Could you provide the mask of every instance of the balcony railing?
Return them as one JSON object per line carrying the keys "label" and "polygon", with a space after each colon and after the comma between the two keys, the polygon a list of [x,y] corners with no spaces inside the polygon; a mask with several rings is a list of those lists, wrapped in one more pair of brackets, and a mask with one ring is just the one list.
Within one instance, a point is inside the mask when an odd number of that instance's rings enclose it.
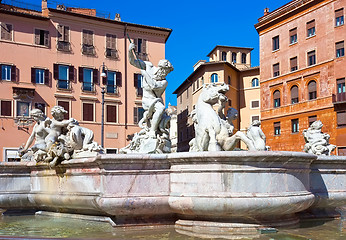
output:
{"label": "balcony railing", "polygon": [[107,85],[106,89],[106,93],[109,94],[117,94],[118,93],[117,88],[115,85]]}
{"label": "balcony railing", "polygon": [[60,80],[60,78],[57,82],[57,89],[62,90],[69,90],[71,89],[70,82],[69,80]]}
{"label": "balcony railing", "polygon": [[82,47],[82,52],[84,55],[88,55],[93,56],[95,55],[95,47],[93,45],[89,45],[83,44]]}
{"label": "balcony railing", "polygon": [[70,42],[60,41],[58,41],[57,44],[57,50],[66,52],[70,52],[71,51],[71,47]]}
{"label": "balcony railing", "polygon": [[346,102],[346,92],[342,92],[342,93],[333,94],[332,96],[332,100],[334,104],[337,103],[342,103]]}
{"label": "balcony railing", "polygon": [[92,83],[87,82],[83,82],[82,87],[81,87],[83,92],[95,92],[95,85]]}
{"label": "balcony railing", "polygon": [[118,51],[115,49],[113,49],[107,48],[105,52],[105,56],[108,58],[114,59],[118,59],[119,55],[118,57]]}

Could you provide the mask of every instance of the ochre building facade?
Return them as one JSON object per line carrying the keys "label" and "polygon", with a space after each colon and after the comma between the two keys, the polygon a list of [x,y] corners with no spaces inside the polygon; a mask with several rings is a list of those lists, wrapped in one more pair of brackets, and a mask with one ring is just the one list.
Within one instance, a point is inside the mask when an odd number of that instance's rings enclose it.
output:
{"label": "ochre building facade", "polygon": [[[30,122],[29,111],[34,108],[40,108],[51,118],[50,110],[54,105],[62,105],[68,112],[64,118],[75,118],[81,125],[94,131],[96,141],[101,145],[102,101],[104,105],[104,147],[108,153],[116,153],[118,149],[127,145],[130,135],[139,131],[138,122],[142,116],[141,99],[142,94],[140,70],[128,64],[127,53],[129,43],[128,36],[136,45],[136,51],[140,59],[151,61],[155,65],[161,59],[165,59],[165,44],[172,29],[147,26],[122,22],[119,17],[114,20],[97,17],[95,10],[77,9],[67,8],[61,5],[58,9],[48,7],[47,2],[43,0],[41,11],[30,10],[7,5],[0,4],[0,21],[1,25],[0,52],[0,125],[0,161],[18,161],[17,150],[28,138],[33,126]],[[102,91],[103,87],[105,92],[102,99]]]}
{"label": "ochre building facade", "polygon": [[338,146],[334,154],[345,155],[346,149],[346,100],[345,89],[346,65],[344,49],[344,42],[346,38],[346,29],[344,23],[346,0],[294,0],[272,12],[265,11],[264,15],[255,26],[259,34],[260,42],[261,111],[262,128],[267,137],[267,144],[273,150],[302,151],[305,143],[302,133],[303,129],[307,129],[314,120],[321,120],[324,124],[322,131],[331,135],[330,143]]}

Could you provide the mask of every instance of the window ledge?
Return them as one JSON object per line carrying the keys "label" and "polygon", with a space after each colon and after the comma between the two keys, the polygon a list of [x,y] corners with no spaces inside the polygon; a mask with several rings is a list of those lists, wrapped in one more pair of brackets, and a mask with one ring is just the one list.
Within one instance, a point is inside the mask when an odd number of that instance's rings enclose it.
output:
{"label": "window ledge", "polygon": [[311,38],[316,37],[316,34],[311,36],[306,37],[306,41],[307,40]]}
{"label": "window ledge", "polygon": [[338,28],[344,26],[344,24],[343,24],[336,26],[336,25],[333,27]]}
{"label": "window ledge", "polygon": [[275,49],[277,50],[272,50],[272,53],[278,52],[280,49]]}
{"label": "window ledge", "polygon": [[293,46],[299,43],[297,42],[299,41],[292,43],[289,44],[289,46]]}

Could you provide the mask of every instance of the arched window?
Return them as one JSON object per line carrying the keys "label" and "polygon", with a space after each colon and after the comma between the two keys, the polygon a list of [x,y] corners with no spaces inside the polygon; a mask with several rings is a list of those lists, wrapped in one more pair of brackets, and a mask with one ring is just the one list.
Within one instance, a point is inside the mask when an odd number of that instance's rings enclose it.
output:
{"label": "arched window", "polygon": [[211,82],[214,83],[218,82],[218,75],[215,73],[211,75]]}
{"label": "arched window", "polygon": [[317,92],[316,85],[316,81],[313,80],[308,83],[309,101],[310,100],[312,100],[317,98]]}
{"label": "arched window", "polygon": [[252,87],[258,87],[259,85],[259,79],[258,78],[254,78],[253,80],[252,78]]}
{"label": "arched window", "polygon": [[241,60],[242,58],[242,63],[245,64],[246,64],[246,54],[244,53],[242,53],[242,56]]}
{"label": "arched window", "polygon": [[281,106],[280,99],[280,92],[281,91],[278,90],[274,91],[273,96],[274,104],[274,108],[279,107]]}
{"label": "arched window", "polygon": [[234,52],[232,54],[232,62],[235,63],[236,63],[237,54]]}
{"label": "arched window", "polygon": [[222,56],[221,61],[226,61],[227,55],[227,53],[226,52],[222,52]]}
{"label": "arched window", "polygon": [[299,102],[299,91],[298,86],[295,85],[291,87],[291,103],[294,104]]}

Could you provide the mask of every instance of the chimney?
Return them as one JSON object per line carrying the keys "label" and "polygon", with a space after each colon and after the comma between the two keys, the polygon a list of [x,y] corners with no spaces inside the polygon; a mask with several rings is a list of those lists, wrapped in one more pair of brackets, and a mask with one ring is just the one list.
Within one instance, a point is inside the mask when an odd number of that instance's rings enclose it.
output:
{"label": "chimney", "polygon": [[42,16],[48,17],[49,12],[48,7],[47,0],[42,0],[42,5],[41,3],[42,9]]}
{"label": "chimney", "polygon": [[269,8],[265,8],[264,11],[264,16],[268,15],[269,13]]}
{"label": "chimney", "polygon": [[120,21],[121,21],[121,17],[119,13],[116,13],[115,16],[115,20]]}

